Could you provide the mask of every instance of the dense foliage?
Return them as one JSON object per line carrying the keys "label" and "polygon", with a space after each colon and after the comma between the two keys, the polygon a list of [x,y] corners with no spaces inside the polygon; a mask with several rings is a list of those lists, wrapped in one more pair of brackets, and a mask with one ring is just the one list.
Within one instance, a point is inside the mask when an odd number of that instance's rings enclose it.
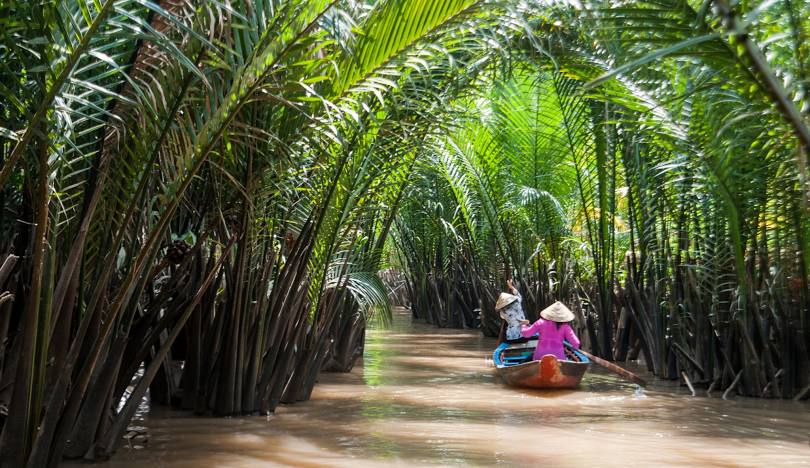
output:
{"label": "dense foliage", "polygon": [[[2,18],[2,208],[0,248],[4,253],[2,315],[2,401],[8,406],[0,450],[7,464],[42,466],[66,457],[106,457],[115,449],[148,388],[153,403],[176,401],[185,408],[225,415],[272,411],[279,402],[306,399],[322,367],[349,370],[362,343],[366,313],[388,308],[383,285],[374,274],[421,135],[431,130],[430,117],[449,90],[463,89],[467,63],[454,57],[450,48],[467,46],[486,62],[484,42],[466,35],[480,21],[470,0],[440,2],[392,1],[375,4],[315,1],[66,1],[5,3]],[[182,376],[172,363],[183,360]]]}
{"label": "dense foliage", "polygon": [[480,314],[484,333],[497,336],[500,324],[492,303],[508,278],[521,285],[530,318],[555,299],[565,300],[576,309],[580,331],[595,354],[621,361],[641,356],[656,375],[754,396],[802,398],[810,392],[808,350],[808,261],[810,257],[807,172],[808,125],[807,56],[808,5],[787,2],[758,5],[661,1],[546,7],[527,13],[533,28],[512,45],[510,72],[489,77],[476,95],[464,98],[468,113],[451,132],[431,139],[422,158],[425,169],[410,187],[393,237],[400,265],[404,268],[415,315],[438,324],[472,324]]}
{"label": "dense foliage", "polygon": [[223,415],[272,412],[278,403],[307,399],[321,369],[349,370],[361,348],[366,317],[389,308],[377,271],[388,263],[404,271],[414,313],[442,326],[478,326],[477,308],[486,334],[498,332],[491,302],[506,277],[517,278],[532,313],[556,298],[574,303],[591,348],[620,360],[642,353],[654,372],[764,396],[793,396],[808,382],[807,326],[810,225],[806,171],[808,131],[808,6],[788,1],[758,5],[684,1],[545,4],[523,1],[325,0],[13,0],[0,5],[0,338],[0,401],[4,413],[0,451],[4,465],[46,466],[67,457],[106,458],[114,451],[148,389],[153,402]]}

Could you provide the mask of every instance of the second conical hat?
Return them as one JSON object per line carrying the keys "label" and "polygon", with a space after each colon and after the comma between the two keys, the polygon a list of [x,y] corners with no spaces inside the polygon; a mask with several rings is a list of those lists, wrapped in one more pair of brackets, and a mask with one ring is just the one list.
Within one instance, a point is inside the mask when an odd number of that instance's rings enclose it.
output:
{"label": "second conical hat", "polygon": [[505,307],[517,300],[518,296],[506,293],[501,293],[496,303],[495,308],[496,310],[500,310]]}

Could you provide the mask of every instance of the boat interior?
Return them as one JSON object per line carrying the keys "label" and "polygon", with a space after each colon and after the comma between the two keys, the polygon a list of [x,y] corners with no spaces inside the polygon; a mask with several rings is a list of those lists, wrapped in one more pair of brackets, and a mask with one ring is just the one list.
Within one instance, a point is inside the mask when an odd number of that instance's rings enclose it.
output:
{"label": "boat interior", "polygon": [[[496,349],[493,355],[493,361],[497,366],[502,367],[514,366],[532,361],[532,357],[538,341],[537,337],[534,337],[523,343],[509,343],[503,342]],[[569,347],[566,342],[565,351],[569,361],[576,362],[588,362],[588,358]]]}

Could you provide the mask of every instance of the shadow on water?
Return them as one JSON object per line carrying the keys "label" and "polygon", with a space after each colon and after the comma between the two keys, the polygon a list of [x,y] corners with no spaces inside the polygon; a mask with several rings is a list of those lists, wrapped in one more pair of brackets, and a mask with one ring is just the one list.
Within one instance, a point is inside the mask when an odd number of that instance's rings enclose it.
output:
{"label": "shadow on water", "polygon": [[472,330],[442,330],[411,323],[408,311],[399,311],[390,330],[370,330],[363,362],[348,374],[323,374],[310,402],[281,407],[272,417],[196,418],[180,412],[155,411],[143,422],[151,437],[143,450],[124,448],[109,462],[109,466],[377,466],[452,465],[639,466],[757,466],[810,466],[810,407],[790,402],[741,399],[730,401],[701,397],[693,398],[666,385],[654,385],[646,391],[593,367],[578,390],[539,390],[506,388],[493,375],[490,354],[496,343]]}

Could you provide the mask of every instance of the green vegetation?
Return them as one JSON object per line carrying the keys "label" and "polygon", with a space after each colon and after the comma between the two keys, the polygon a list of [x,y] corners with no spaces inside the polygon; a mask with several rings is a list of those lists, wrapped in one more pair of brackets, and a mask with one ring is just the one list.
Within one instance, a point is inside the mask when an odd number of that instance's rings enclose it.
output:
{"label": "green vegetation", "polygon": [[594,4],[456,0],[323,1],[319,0],[60,0],[47,3],[11,0],[0,5],[0,338],[0,407],[4,408],[0,455],[5,466],[52,466],[64,457],[102,459],[113,454],[147,389],[153,402],[219,415],[268,413],[280,403],[307,399],[321,369],[349,371],[362,344],[366,318],[390,308],[377,271],[392,264],[404,272],[415,315],[442,326],[476,326],[480,307],[484,334],[498,333],[492,302],[507,276],[519,280],[530,314],[558,297],[576,306],[590,347],[599,355],[622,360],[643,354],[650,369],[662,377],[681,377],[754,396],[787,397],[807,393],[810,235],[807,171],[810,6],[804,3],[640,2]]}
{"label": "green vegetation", "polygon": [[515,278],[522,287],[529,318],[558,298],[577,309],[580,334],[596,355],[622,361],[640,356],[655,375],[759,397],[804,398],[810,391],[810,362],[808,358],[808,262],[810,223],[806,172],[808,140],[807,50],[808,6],[789,3],[729,6],[723,2],[696,4],[664,1],[594,6],[586,9],[558,5],[530,13],[532,33],[511,42],[509,69],[494,69],[480,80],[476,91],[456,101],[463,114],[446,133],[427,139],[420,167],[401,210],[393,237],[399,263],[404,270],[415,316],[440,325],[475,325],[479,308],[483,333],[497,337],[500,325],[493,303],[507,278]]}

